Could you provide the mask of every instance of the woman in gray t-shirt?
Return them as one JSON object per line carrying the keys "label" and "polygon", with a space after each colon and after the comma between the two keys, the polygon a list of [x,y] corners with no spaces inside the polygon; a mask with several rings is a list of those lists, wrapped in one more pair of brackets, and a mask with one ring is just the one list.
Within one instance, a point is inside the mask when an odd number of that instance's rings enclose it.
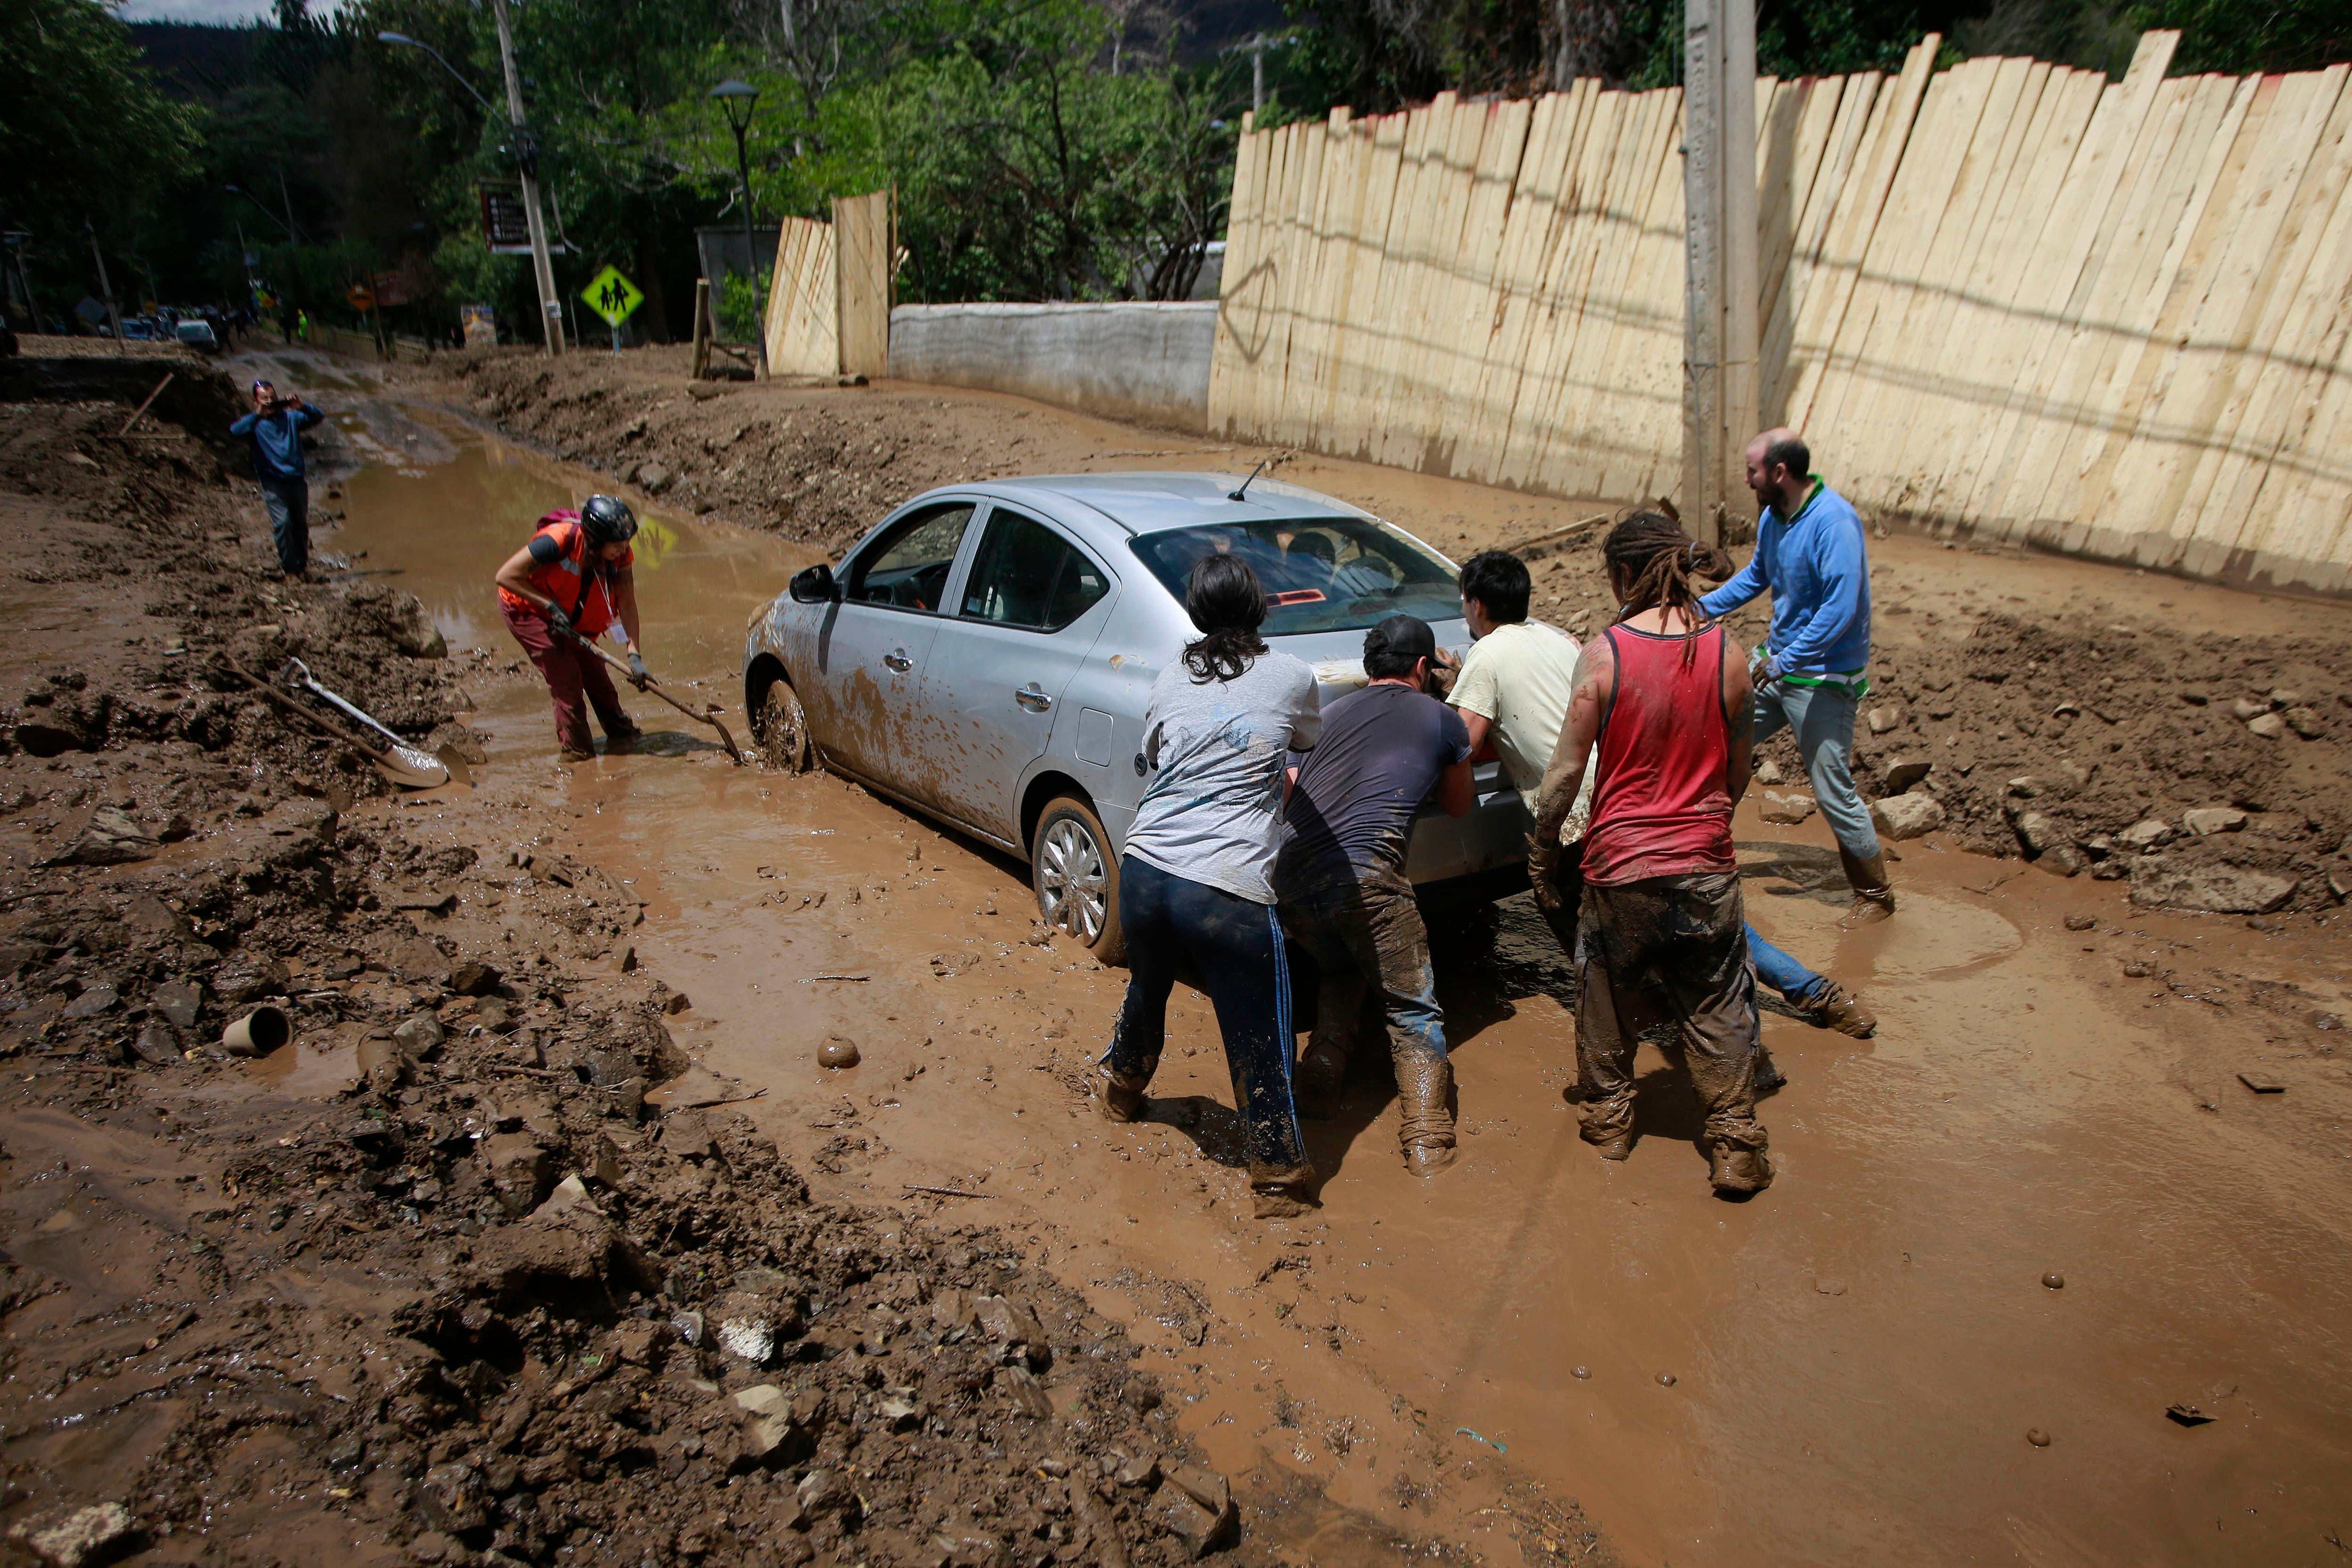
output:
{"label": "woman in gray t-shirt", "polygon": [[1241,1114],[1247,1125],[1251,1178],[1259,1218],[1301,1213],[1314,1199],[1316,1174],[1306,1155],[1293,1099],[1289,976],[1269,875],[1278,831],[1287,752],[1311,749],[1320,731],[1314,674],[1301,660],[1270,650],[1257,633],[1267,611],[1264,589],[1245,562],[1216,553],[1196,563],[1188,581],[1187,611],[1202,635],[1155,679],[1145,719],[1144,754],[1158,772],[1142,796],[1121,858],[1119,901],[1131,980],[1109,1048],[1102,1061],[1101,1106],[1108,1119],[1129,1122],[1140,1117],[1164,1041],[1166,1004],[1181,964],[1187,964],[1215,1005]]}

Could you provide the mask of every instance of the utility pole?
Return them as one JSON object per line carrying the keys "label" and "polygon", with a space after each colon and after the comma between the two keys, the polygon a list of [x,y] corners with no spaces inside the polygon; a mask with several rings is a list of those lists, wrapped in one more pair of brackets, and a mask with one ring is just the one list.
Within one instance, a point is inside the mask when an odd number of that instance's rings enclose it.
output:
{"label": "utility pole", "polygon": [[502,60],[510,123],[526,214],[548,355],[558,355],[564,350],[561,300],[556,289],[536,177],[536,151],[527,128],[520,79],[514,55],[507,0],[493,0],[493,9]]}
{"label": "utility pole", "polygon": [[1743,450],[1759,426],[1754,0],[1685,0],[1685,155],[1686,232],[1685,436],[1681,510],[1695,537],[1719,544],[1727,519],[1750,518],[1753,503],[1744,481]]}
{"label": "utility pole", "polygon": [[119,353],[127,353],[127,344],[124,341],[121,319],[107,271],[94,226],[86,214],[85,226],[89,237],[102,292],[108,310],[112,331]]}

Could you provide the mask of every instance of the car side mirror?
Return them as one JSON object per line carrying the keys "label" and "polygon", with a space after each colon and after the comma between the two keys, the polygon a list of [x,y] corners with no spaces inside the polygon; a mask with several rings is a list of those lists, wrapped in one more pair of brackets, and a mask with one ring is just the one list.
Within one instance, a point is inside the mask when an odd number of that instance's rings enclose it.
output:
{"label": "car side mirror", "polygon": [[834,576],[830,565],[822,563],[799,572],[790,580],[788,591],[790,596],[795,603],[811,604],[835,602],[842,597],[842,590]]}

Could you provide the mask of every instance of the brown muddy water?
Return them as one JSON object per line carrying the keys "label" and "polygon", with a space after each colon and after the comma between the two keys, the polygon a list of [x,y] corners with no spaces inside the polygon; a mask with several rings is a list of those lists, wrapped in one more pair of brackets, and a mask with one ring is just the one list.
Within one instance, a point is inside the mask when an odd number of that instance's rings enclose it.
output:
{"label": "brown muddy water", "polygon": [[[577,503],[595,481],[415,409],[349,420],[368,464],[346,482],[347,521],[320,542],[421,595],[452,639],[492,657],[469,684],[492,747],[481,795],[547,796],[579,816],[588,847],[648,901],[638,954],[691,998],[678,1037],[761,1097],[746,1107],[822,1190],[1013,1226],[1042,1262],[1135,1327],[1215,1462],[1242,1478],[1255,1524],[1318,1563],[1380,1562],[1451,1543],[1500,1563],[1580,1562],[1586,1540],[1545,1532],[1538,1499],[1575,1500],[1603,1533],[1597,1556],[1643,1563],[2292,1563],[2344,1562],[2352,1537],[2351,1093],[2341,1060],[2268,1037],[2238,1013],[2121,973],[2143,952],[2343,996],[2339,945],[2131,910],[2116,885],[2062,881],[2005,863],[1906,845],[1895,921],[1841,936],[1826,833],[1740,822],[1755,923],[1877,1007],[1880,1035],[1862,1043],[1770,1016],[1766,1037],[1793,1081],[1762,1106],[1780,1179],[1743,1205],[1713,1199],[1679,1074],[1645,1048],[1640,1147],[1611,1166],[1577,1141],[1565,973],[1524,899],[1447,929],[1439,959],[1464,1121],[1459,1165],[1426,1185],[1403,1173],[1386,1086],[1357,1082],[1339,1120],[1309,1128],[1328,1183],[1322,1212],[1286,1226],[1250,1222],[1220,1055],[1205,1005],[1181,990],[1152,1121],[1113,1129],[1071,1087],[1105,1037],[1124,978],[1059,942],[1034,947],[1024,869],[834,780],[740,770],[654,701],[623,693],[655,738],[637,753],[557,769],[544,694],[498,621],[490,574],[549,505]],[[647,658],[670,681],[702,680],[739,723],[740,628],[804,560],[776,542],[653,510],[637,550]],[[2265,1050],[2291,1091],[2256,1099],[2229,1070]],[[860,1043],[859,1068],[821,1069],[815,1048],[832,1032]],[[1453,486],[1474,526],[1510,500]],[[2167,1418],[2177,1403],[2214,1417],[2194,1427]]]}

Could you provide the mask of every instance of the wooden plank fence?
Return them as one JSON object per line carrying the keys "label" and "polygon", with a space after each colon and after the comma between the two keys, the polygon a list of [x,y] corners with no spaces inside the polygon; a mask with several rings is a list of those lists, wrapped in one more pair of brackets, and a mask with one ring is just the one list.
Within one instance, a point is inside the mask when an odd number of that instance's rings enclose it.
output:
{"label": "wooden plank fence", "polygon": [[770,370],[773,374],[825,377],[845,374],[881,375],[887,372],[888,323],[896,247],[894,193],[888,190],[832,202],[832,223],[792,216],[782,219],[764,320]]}
{"label": "wooden plank fence", "polygon": [[[2147,33],[2124,80],[2034,60],[1983,58],[1935,72],[1933,35],[1895,72],[1757,84],[1761,420],[1800,428],[1826,476],[1869,513],[2225,580],[2343,591],[2352,578],[2352,68],[2251,78],[2167,76],[2179,35]],[[1397,115],[1310,121],[1244,134],[1239,150],[1209,406],[1211,430],[1557,495],[1622,500],[1669,492],[1680,479],[1683,231],[1680,91],[1618,92],[1580,82],[1532,101],[1436,101]]]}

